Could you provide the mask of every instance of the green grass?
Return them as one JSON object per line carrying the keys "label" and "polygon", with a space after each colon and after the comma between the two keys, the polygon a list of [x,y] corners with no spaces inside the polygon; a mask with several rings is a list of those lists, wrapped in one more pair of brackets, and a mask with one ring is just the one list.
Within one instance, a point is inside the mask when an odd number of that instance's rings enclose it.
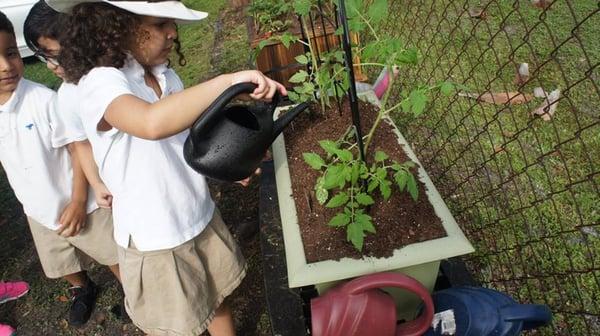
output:
{"label": "green grass", "polygon": [[[544,329],[544,334],[586,335],[589,331],[600,332],[599,284],[597,269],[600,247],[600,196],[598,190],[600,183],[600,67],[600,14],[596,0],[557,1],[543,14],[528,1],[393,1],[390,23],[385,31],[401,38],[407,45],[416,46],[424,57],[417,69],[405,69],[400,75],[404,88],[424,82],[434,83],[448,79],[465,85],[471,93],[517,91],[514,81],[516,64],[528,62],[533,77],[521,90],[531,94],[534,87],[541,86],[547,91],[561,89],[561,98],[555,116],[548,122],[529,114],[544,101],[538,98],[524,105],[497,105],[480,103],[463,97],[434,97],[426,116],[416,120],[401,116],[396,117],[413,144],[477,251],[469,260],[473,272],[485,284],[506,290],[522,301],[547,303],[552,306],[556,317],[553,327]],[[483,7],[487,15],[484,20],[469,17],[464,8]]]}

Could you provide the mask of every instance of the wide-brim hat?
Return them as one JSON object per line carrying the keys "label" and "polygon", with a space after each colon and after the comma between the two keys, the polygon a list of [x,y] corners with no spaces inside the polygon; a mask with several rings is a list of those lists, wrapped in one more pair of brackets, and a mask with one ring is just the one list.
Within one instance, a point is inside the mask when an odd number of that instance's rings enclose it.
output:
{"label": "wide-brim hat", "polygon": [[201,20],[207,17],[208,13],[187,8],[181,1],[162,1],[158,2],[140,1],[122,1],[100,0],[45,0],[48,5],[59,12],[68,13],[77,5],[82,3],[103,2],[125,10],[135,14],[156,17],[171,18],[182,24],[191,23]]}

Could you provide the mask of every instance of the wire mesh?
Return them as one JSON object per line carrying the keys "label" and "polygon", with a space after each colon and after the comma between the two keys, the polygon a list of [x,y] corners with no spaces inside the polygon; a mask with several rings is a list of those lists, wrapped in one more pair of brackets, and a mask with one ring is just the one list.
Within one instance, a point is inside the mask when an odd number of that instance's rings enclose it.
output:
{"label": "wire mesh", "polygon": [[[552,335],[600,335],[600,92],[600,2],[591,0],[519,1],[498,0],[486,1],[392,0],[389,19],[381,30],[420,50],[422,60],[418,67],[399,73],[402,88],[448,80],[465,85],[454,97],[433,96],[425,116],[415,119],[397,116],[399,123],[465,232],[478,251],[466,259],[470,271],[485,285],[509,293],[522,303],[542,303],[550,306],[554,314],[553,324],[534,333]],[[510,97],[506,103],[498,102],[503,97]],[[398,100],[401,89],[394,93]]]}

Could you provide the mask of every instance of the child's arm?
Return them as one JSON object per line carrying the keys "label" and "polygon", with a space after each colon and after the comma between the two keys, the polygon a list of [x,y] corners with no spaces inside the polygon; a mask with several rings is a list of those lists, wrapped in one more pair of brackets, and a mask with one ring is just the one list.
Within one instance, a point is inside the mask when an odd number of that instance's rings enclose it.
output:
{"label": "child's arm", "polygon": [[93,188],[97,205],[103,208],[110,208],[112,205],[112,195],[101,179],[98,172],[98,168],[93,157],[91,145],[87,139],[83,141],[78,141],[73,143],[74,150],[85,175],[90,186]]}
{"label": "child's arm", "polygon": [[76,236],[85,225],[87,214],[86,208],[87,200],[88,184],[79,161],[76,154],[75,156],[72,144],[68,144],[68,149],[71,156],[73,175],[73,185],[71,201],[64,209],[59,219],[60,226],[57,231],[57,233],[64,237]]}
{"label": "child's arm", "polygon": [[257,89],[250,95],[253,99],[271,99],[277,90],[287,95],[285,88],[280,84],[268,78],[258,71],[242,71],[237,73],[222,75],[160,100],[152,104],[132,95],[121,95],[111,102],[104,114],[104,119],[99,122],[98,130],[107,130],[114,127],[124,132],[140,138],[155,140],[165,138],[178,133],[190,127],[210,104],[223,92],[232,85],[243,82],[251,82],[258,85]]}

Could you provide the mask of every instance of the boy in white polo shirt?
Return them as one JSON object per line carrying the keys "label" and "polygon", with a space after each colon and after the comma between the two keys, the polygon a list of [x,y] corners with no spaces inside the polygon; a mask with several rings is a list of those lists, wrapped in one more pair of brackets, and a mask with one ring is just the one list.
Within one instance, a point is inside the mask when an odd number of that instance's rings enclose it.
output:
{"label": "boy in white polo shirt", "polygon": [[67,148],[61,145],[61,139],[55,135],[55,113],[54,102],[56,94],[50,89],[22,78],[24,67],[18,51],[13,26],[4,14],[0,12],[0,160],[15,194],[23,206],[45,274],[50,278],[63,278],[71,284],[72,305],[69,314],[69,322],[73,325],[82,325],[89,319],[97,296],[97,288],[84,271],[89,261],[88,256],[109,267],[118,278],[119,272],[116,246],[112,236],[112,223],[110,211],[98,208],[93,196],[88,196],[87,183],[77,160],[71,161]]}

